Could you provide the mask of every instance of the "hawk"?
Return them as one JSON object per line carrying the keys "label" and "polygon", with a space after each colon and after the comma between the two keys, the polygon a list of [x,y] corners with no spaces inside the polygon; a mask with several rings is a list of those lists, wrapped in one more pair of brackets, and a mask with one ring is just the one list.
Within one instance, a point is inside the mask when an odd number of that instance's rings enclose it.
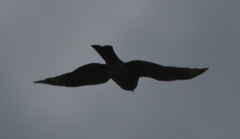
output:
{"label": "hawk", "polygon": [[36,81],[33,83],[40,83],[59,86],[71,87],[75,87],[89,85],[95,85],[105,83],[110,79],[111,79],[123,89],[129,91],[133,91],[137,86],[139,77],[149,77],[159,81],[165,81],[184,80],[191,79],[205,72],[209,68],[188,68],[178,67],[164,66],[157,64],[145,61],[138,60],[134,60],[129,62],[124,62],[118,58],[114,51],[112,46],[107,45],[103,46],[97,45],[91,45],[104,60],[105,60],[106,64],[94,63],[87,64],[82,66],[71,72],[60,75],[55,77],[47,78],[43,80]]}

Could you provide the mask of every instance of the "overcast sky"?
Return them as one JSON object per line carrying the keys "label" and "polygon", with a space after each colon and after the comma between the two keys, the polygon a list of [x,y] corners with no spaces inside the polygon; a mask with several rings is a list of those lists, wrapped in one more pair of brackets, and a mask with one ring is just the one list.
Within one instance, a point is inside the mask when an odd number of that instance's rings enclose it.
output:
{"label": "overcast sky", "polygon": [[[240,0],[133,0],[129,1],[95,0],[1,0],[0,5],[0,119],[0,139],[7,139],[150,139],[240,139],[240,60]],[[91,44],[112,45],[118,56],[124,61],[128,61],[137,59],[149,61],[168,66],[200,68],[209,67],[208,71],[194,79],[185,81],[161,82],[148,78],[141,78],[137,87],[133,93],[123,90],[111,80],[102,85],[73,88],[60,87],[31,83],[34,81],[51,77],[72,71],[82,65],[93,62],[105,63],[103,59],[90,46]]]}

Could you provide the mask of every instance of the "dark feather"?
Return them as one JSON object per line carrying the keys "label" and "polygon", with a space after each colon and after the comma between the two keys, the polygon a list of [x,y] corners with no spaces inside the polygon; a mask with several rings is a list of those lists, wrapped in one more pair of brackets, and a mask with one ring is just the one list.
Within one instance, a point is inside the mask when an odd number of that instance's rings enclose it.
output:
{"label": "dark feather", "polygon": [[45,79],[45,80],[36,81],[33,83],[40,83],[53,85],[60,86],[74,87],[88,85],[92,85],[99,84],[107,82],[110,78],[108,71],[107,65],[95,63],[90,63],[92,64],[83,65],[85,66],[80,67],[72,72],[64,74],[54,77]]}
{"label": "dark feather", "polygon": [[189,68],[169,67],[164,66],[149,62],[137,60],[135,61],[131,61],[127,63],[126,64],[128,68],[138,76],[141,77],[148,77],[153,78],[160,81],[167,81],[180,80],[184,80],[193,78],[205,72],[208,68],[203,68],[199,69],[197,68]]}

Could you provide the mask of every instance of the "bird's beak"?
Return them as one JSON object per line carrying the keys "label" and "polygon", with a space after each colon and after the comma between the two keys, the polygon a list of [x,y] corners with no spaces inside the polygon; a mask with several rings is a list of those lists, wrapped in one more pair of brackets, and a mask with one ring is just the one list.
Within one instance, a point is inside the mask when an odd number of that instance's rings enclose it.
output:
{"label": "bird's beak", "polygon": [[105,58],[104,55],[103,47],[99,45],[91,45],[93,49],[95,49],[100,56],[104,59]]}
{"label": "bird's beak", "polygon": [[102,50],[103,47],[99,45],[91,45],[97,52],[104,60],[106,59],[104,55],[103,48]]}
{"label": "bird's beak", "polygon": [[99,45],[91,45],[98,53],[99,51],[102,47]]}

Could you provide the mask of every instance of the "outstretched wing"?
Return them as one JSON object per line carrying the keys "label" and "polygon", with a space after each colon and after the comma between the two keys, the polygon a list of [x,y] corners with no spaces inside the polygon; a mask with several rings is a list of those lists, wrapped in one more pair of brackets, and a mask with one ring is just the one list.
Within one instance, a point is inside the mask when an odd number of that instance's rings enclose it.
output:
{"label": "outstretched wing", "polygon": [[186,68],[174,67],[170,67],[162,66],[157,64],[144,61],[140,61],[136,60],[137,61],[131,61],[127,63],[126,64],[128,68],[138,76],[141,77],[150,77],[160,81],[167,81],[180,80],[184,80],[193,78],[205,72],[208,68],[200,68],[202,69],[196,68]]}
{"label": "outstretched wing", "polygon": [[81,67],[80,67],[72,72],[64,74],[54,77],[45,79],[45,80],[36,81],[33,83],[40,83],[54,85],[59,86],[74,87],[88,85],[92,85],[99,84],[107,82],[110,78],[108,71],[107,66],[103,64],[93,63],[85,65]]}

